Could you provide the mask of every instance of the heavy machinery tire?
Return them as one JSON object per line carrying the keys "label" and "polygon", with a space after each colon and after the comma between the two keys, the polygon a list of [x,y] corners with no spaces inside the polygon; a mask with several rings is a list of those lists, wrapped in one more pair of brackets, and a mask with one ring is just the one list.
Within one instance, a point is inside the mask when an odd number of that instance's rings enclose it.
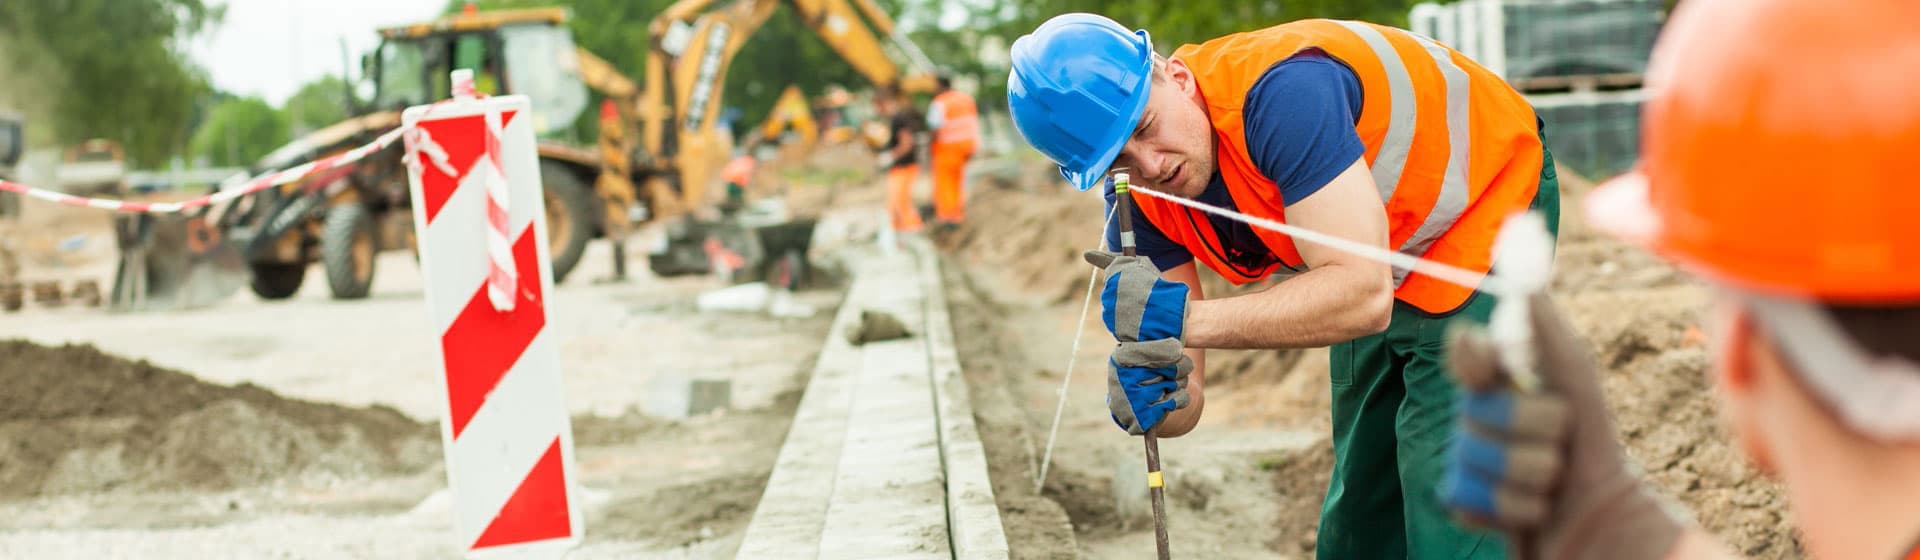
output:
{"label": "heavy machinery tire", "polygon": [[549,251],[553,277],[556,284],[562,282],[578,263],[595,231],[596,206],[593,189],[565,164],[543,160],[541,170],[550,244]]}
{"label": "heavy machinery tire", "polygon": [[336,299],[361,299],[369,294],[374,272],[374,265],[379,246],[377,230],[371,211],[359,202],[334,205],[327,212],[321,243],[321,257],[332,296]]}
{"label": "heavy machinery tire", "polygon": [[274,300],[286,299],[297,293],[305,277],[305,263],[290,264],[274,263],[253,263],[251,267],[253,275],[250,285],[253,292],[263,299]]}

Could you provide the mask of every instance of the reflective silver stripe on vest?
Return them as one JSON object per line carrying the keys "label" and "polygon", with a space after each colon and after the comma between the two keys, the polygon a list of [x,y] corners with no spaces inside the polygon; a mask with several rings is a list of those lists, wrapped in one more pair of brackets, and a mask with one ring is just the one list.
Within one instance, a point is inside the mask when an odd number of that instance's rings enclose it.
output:
{"label": "reflective silver stripe on vest", "polygon": [[[1422,224],[1397,250],[1401,253],[1418,257],[1423,255],[1441,235],[1448,231],[1464,212],[1469,198],[1468,174],[1471,154],[1470,135],[1470,78],[1466,72],[1453,62],[1447,49],[1432,41],[1416,34],[1408,34],[1420,43],[1435,60],[1445,80],[1449,153],[1448,162],[1438,196]],[[1406,271],[1395,269],[1394,274],[1396,288],[1406,279]]]}
{"label": "reflective silver stripe on vest", "polygon": [[1383,66],[1389,90],[1389,105],[1388,126],[1378,154],[1369,167],[1383,204],[1391,199],[1407,160],[1417,123],[1417,105],[1409,72],[1387,38],[1376,29],[1366,24],[1352,21],[1338,21],[1341,25],[1358,35],[1372,50]]}

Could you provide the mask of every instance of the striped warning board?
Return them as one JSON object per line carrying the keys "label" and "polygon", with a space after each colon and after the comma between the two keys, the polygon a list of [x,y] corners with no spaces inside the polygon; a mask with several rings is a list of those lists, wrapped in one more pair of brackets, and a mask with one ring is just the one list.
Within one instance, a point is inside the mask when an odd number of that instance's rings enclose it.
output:
{"label": "striped warning board", "polygon": [[556,557],[581,541],[583,526],[557,343],[547,330],[547,296],[553,289],[536,147],[524,95],[478,99],[468,98],[408,110],[403,115],[414,217],[429,313],[437,329],[447,406],[441,426],[458,543],[473,557],[509,552]]}

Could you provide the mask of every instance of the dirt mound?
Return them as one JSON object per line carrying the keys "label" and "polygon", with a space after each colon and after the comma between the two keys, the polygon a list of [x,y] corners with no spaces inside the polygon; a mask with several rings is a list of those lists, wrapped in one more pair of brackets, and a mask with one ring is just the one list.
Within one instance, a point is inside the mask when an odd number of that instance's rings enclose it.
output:
{"label": "dirt mound", "polygon": [[224,386],[204,382],[182,373],[107,355],[88,345],[44,346],[17,340],[0,342],[0,383],[9,389],[0,395],[0,458],[0,498],[122,490],[226,489],[297,475],[356,478],[372,474],[414,472],[432,465],[439,456],[433,429],[386,407],[356,408],[288,399],[254,385]]}
{"label": "dirt mound", "polygon": [[1275,550],[1282,551],[1296,550],[1302,557],[1311,556],[1315,548],[1320,510],[1329,483],[1334,461],[1330,438],[1321,438],[1318,443],[1303,449],[1279,455],[1260,464],[1263,469],[1273,473],[1273,485],[1281,500],[1279,507],[1279,530],[1268,545]]}
{"label": "dirt mound", "polygon": [[862,310],[860,322],[846,333],[850,343],[857,346],[868,343],[906,338],[913,336],[910,330],[894,315],[884,312],[869,310]]}
{"label": "dirt mound", "polygon": [[1022,286],[1029,296],[1038,296],[1048,302],[1077,302],[1083,297],[1091,270],[1082,258],[1082,252],[1100,245],[1103,234],[1103,204],[1097,194],[1076,192],[1059,180],[1031,183],[1025,189],[992,182],[969,195],[967,222],[941,245],[966,266],[999,269],[1007,286]]}
{"label": "dirt mound", "polygon": [[[653,540],[675,547],[681,547],[742,530],[750,521],[770,475],[770,471],[712,479],[669,487],[656,492],[616,502],[607,508],[607,516],[598,525],[617,537]],[[660,504],[674,504],[673,515],[661,515]]]}
{"label": "dirt mound", "polygon": [[1651,290],[1562,294],[1568,313],[1591,344],[1605,373],[1604,384],[1619,432],[1632,456],[1661,491],[1685,504],[1701,525],[1721,537],[1748,558],[1797,558],[1802,556],[1795,532],[1786,516],[1787,504],[1778,485],[1761,477],[1738,452],[1717,413],[1708,374],[1709,359],[1698,323],[1707,293],[1696,285]]}

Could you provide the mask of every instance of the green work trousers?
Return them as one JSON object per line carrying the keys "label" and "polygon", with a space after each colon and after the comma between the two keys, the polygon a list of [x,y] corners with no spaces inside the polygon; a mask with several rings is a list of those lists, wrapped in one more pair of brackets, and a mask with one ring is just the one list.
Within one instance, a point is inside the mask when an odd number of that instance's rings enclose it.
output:
{"label": "green work trousers", "polygon": [[[1456,321],[1485,325],[1496,302],[1493,296],[1481,292],[1452,313],[1436,316],[1396,300],[1389,327],[1380,333],[1332,346],[1330,375],[1334,465],[1317,536],[1317,557],[1322,560],[1375,559],[1505,559],[1505,546],[1495,534],[1465,529],[1453,522],[1436,497],[1454,422],[1455,385],[1445,370],[1444,347],[1448,330]],[[1545,152],[1539,191],[1531,206],[1545,214],[1550,231],[1558,236],[1559,188],[1551,154]]]}

